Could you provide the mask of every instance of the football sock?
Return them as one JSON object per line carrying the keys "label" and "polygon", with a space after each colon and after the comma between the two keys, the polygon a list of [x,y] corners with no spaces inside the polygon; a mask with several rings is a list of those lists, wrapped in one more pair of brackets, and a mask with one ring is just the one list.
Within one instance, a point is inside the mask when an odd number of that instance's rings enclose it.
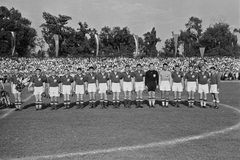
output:
{"label": "football sock", "polygon": [[169,98],[166,98],[166,104],[164,105],[168,106],[169,102]]}
{"label": "football sock", "polygon": [[165,106],[165,100],[166,99],[162,98],[162,106]]}

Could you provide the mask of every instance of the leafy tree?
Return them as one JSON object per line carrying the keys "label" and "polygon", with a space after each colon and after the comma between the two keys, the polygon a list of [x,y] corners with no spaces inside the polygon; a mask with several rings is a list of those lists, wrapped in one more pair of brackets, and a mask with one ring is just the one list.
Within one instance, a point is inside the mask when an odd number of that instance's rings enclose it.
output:
{"label": "leafy tree", "polygon": [[237,38],[230,30],[229,24],[222,22],[218,22],[213,25],[208,27],[204,33],[200,41],[201,45],[205,46],[206,48],[206,54],[204,55],[211,55],[228,56],[232,56],[236,54],[235,50],[233,46],[236,44],[237,40]]}
{"label": "leafy tree", "polygon": [[154,56],[158,55],[156,54],[158,53],[156,48],[156,44],[161,41],[161,39],[156,37],[156,31],[154,26],[151,31],[152,32],[148,32],[143,35],[144,37],[144,51],[147,55],[152,56],[156,55]]}
{"label": "leafy tree", "polygon": [[62,44],[66,42],[66,38],[69,37],[75,32],[74,29],[68,26],[65,26],[69,23],[67,22],[72,19],[71,17],[64,15],[60,15],[59,13],[58,17],[54,16],[49,13],[45,12],[43,12],[43,18],[47,21],[39,26],[42,28],[42,32],[44,39],[49,46],[49,51],[50,55],[54,55],[54,42],[53,35],[55,34],[59,35],[59,56],[69,54],[68,51],[66,54],[66,50],[67,51],[65,47],[62,48]]}
{"label": "leafy tree", "polygon": [[31,21],[23,17],[19,11],[13,8],[9,9],[4,6],[0,6],[0,45],[1,47],[0,52],[1,56],[6,56],[11,55],[11,40],[12,36],[11,34],[12,30],[15,33],[16,37],[16,53],[20,56],[25,56],[29,55],[31,50],[35,47],[35,41],[37,33],[35,29],[31,27]]}

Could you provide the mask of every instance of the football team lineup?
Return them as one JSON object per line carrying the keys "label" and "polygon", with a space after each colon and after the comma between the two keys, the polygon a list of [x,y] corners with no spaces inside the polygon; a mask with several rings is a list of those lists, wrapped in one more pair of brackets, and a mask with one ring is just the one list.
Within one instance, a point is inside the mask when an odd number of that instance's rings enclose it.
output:
{"label": "football team lineup", "polygon": [[[89,104],[90,108],[96,108],[96,94],[100,94],[100,105],[103,109],[108,107],[112,103],[114,108],[120,108],[120,94],[122,90],[124,93],[124,99],[123,101],[125,108],[130,108],[132,103],[136,104],[136,108],[142,108],[143,102],[143,93],[148,93],[148,105],[151,109],[155,107],[156,98],[155,96],[156,92],[161,92],[161,106],[168,108],[169,102],[169,94],[172,90],[174,94],[174,106],[179,108],[182,101],[182,93],[185,89],[188,93],[187,104],[190,109],[195,105],[195,93],[199,93],[200,108],[207,108],[207,95],[211,92],[213,104],[212,108],[219,109],[218,105],[220,101],[218,96],[219,90],[220,75],[219,74],[214,66],[210,67],[208,72],[206,66],[203,65],[199,67],[200,71],[196,72],[192,65],[189,66],[189,70],[186,74],[182,72],[179,65],[175,65],[173,72],[168,71],[168,63],[163,63],[163,70],[159,71],[159,72],[154,69],[154,64],[150,62],[148,71],[144,72],[141,64],[137,64],[137,68],[136,71],[130,71],[130,66],[126,64],[124,72],[119,72],[117,66],[113,66],[113,70],[110,74],[105,72],[104,66],[101,66],[100,73],[95,73],[93,67],[89,67],[89,70],[87,74],[83,73],[81,68],[77,68],[77,74],[71,76],[68,69],[64,69],[64,75],[60,76],[56,74],[55,70],[52,70],[51,75],[47,77],[41,74],[41,69],[36,69],[35,74],[27,81],[20,75],[18,69],[15,69],[15,73],[11,78],[11,91],[15,98],[15,106],[17,111],[21,110],[22,106],[21,97],[21,91],[27,84],[29,92],[30,91],[34,93],[36,110],[42,109],[42,97],[46,98],[50,98],[50,104],[53,110],[57,108],[58,104],[58,98],[59,96],[64,98],[64,105],[66,109],[70,109],[70,96],[76,95],[76,106],[79,108],[84,108],[84,96],[89,96]],[[136,94],[136,99],[132,101],[133,94]],[[113,96],[111,100],[108,97],[111,93]]]}

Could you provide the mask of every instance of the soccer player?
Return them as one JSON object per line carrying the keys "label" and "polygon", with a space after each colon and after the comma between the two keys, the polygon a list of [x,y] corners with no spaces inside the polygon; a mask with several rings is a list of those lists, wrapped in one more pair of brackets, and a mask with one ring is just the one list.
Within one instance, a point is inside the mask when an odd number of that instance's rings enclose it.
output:
{"label": "soccer player", "polygon": [[58,104],[58,99],[60,91],[60,78],[56,75],[56,71],[54,70],[53,69],[51,75],[47,78],[47,82],[49,86],[48,85],[48,89],[49,87],[48,92],[50,96],[50,101],[51,109],[53,110],[58,108],[56,108]]}
{"label": "soccer player", "polygon": [[73,91],[73,80],[74,82],[72,75],[71,77],[68,69],[65,69],[64,71],[64,75],[62,76],[60,81],[62,82],[60,84],[61,92],[63,95],[64,99],[64,103],[65,109],[69,109],[70,107],[70,95]]}
{"label": "soccer player", "polygon": [[132,96],[131,94],[133,90],[133,86],[134,82],[133,74],[130,71],[130,66],[128,65],[125,66],[125,70],[122,74],[121,79],[121,83],[123,87],[124,95],[124,104],[125,108],[131,108],[131,96]]}
{"label": "soccer player", "polygon": [[144,88],[145,82],[145,73],[142,69],[142,65],[141,64],[137,64],[137,69],[134,73],[135,82],[134,85],[135,85],[134,87],[137,94],[136,98],[136,102],[137,104],[136,108],[142,108],[143,96],[143,94],[142,94],[145,87]]}
{"label": "soccer player", "polygon": [[196,90],[197,92],[198,80],[198,74],[194,72],[194,69],[192,65],[190,65],[189,68],[189,73],[188,71],[185,75],[185,89],[187,90],[188,94],[188,107],[191,108],[193,107],[194,103],[194,97]]}
{"label": "soccer player", "polygon": [[[17,91],[16,89],[16,85],[21,82],[23,77],[21,77],[21,75],[19,73],[19,69],[17,68],[15,68],[14,72],[15,72],[12,76],[10,80],[11,82],[11,91],[14,96],[15,100],[15,106],[17,111],[20,110],[21,110],[21,92]],[[4,84],[3,86],[2,82],[1,80],[1,84],[4,90]]]}
{"label": "soccer player", "polygon": [[122,87],[121,83],[120,82],[121,74],[118,70],[117,66],[115,65],[113,66],[113,70],[110,74],[110,89],[112,90],[113,94],[113,108],[119,108],[120,106],[120,94]]}
{"label": "soccer player", "polygon": [[176,107],[180,107],[180,102],[182,101],[181,99],[181,95],[183,91],[184,82],[183,78],[184,76],[183,72],[180,71],[179,65],[175,65],[174,71],[175,70],[172,74],[172,82],[173,80],[172,86],[172,90],[174,93],[174,104],[175,102],[174,106]]}
{"label": "soccer player", "polygon": [[172,81],[171,72],[167,70],[168,68],[168,64],[164,63],[163,66],[163,71],[162,69],[159,73],[159,80],[160,88],[162,99],[162,106],[167,108],[169,103],[169,93],[171,90]]}
{"label": "soccer player", "polygon": [[215,67],[213,66],[211,67],[210,68],[211,73],[210,78],[210,92],[212,95],[214,106],[215,109],[218,109],[219,107],[218,105],[220,102],[218,94],[219,94],[220,78],[220,76],[218,72],[217,72]]}
{"label": "soccer player", "polygon": [[148,91],[149,98],[148,99],[149,103],[149,107],[152,108],[154,108],[155,102],[155,94],[156,88],[160,87],[158,86],[159,82],[159,77],[158,73],[154,68],[154,64],[152,63],[149,64],[149,69],[146,73],[145,80],[145,87]]}
{"label": "soccer player", "polygon": [[99,85],[100,102],[100,104],[102,109],[107,108],[107,96],[106,92],[109,88],[109,77],[107,73],[105,71],[105,67],[103,66],[101,66],[100,71],[97,75],[97,77]]}
{"label": "soccer player", "polygon": [[97,77],[96,73],[92,72],[94,71],[94,68],[93,67],[89,67],[89,72],[86,76],[85,89],[87,89],[87,91],[89,94],[89,98],[90,108],[95,108],[96,106],[96,91],[99,90],[98,80]]}
{"label": "soccer player", "polygon": [[209,92],[209,79],[210,77],[208,72],[206,72],[206,68],[203,64],[200,68],[201,71],[198,74],[198,92],[200,95],[200,102],[201,108],[206,108],[207,99],[207,95]]}
{"label": "soccer player", "polygon": [[77,69],[77,73],[74,77],[74,90],[76,94],[77,98],[76,99],[76,104],[78,109],[81,108],[81,110],[84,106],[84,94],[85,90],[84,86],[85,78],[85,74],[83,74],[82,69],[83,68],[79,68]]}
{"label": "soccer player", "polygon": [[36,75],[33,75],[31,79],[31,81],[29,85],[29,89],[33,84],[34,86],[34,92],[33,94],[35,95],[36,101],[35,99],[36,110],[41,110],[42,108],[42,97],[41,95],[44,91],[45,93],[45,86],[46,78],[42,75],[41,74],[41,69],[37,68],[39,69],[36,69]]}

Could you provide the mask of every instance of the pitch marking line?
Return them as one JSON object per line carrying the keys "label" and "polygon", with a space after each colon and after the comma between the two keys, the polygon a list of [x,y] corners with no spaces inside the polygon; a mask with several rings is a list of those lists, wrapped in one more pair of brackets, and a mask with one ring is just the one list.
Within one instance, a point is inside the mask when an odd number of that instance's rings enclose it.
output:
{"label": "pitch marking line", "polygon": [[[155,142],[147,144],[141,145],[130,146],[122,147],[118,147],[106,149],[102,149],[89,151],[83,152],[71,153],[59,154],[55,155],[37,156],[28,157],[15,159],[16,160],[28,160],[47,159],[61,158],[68,157],[81,156],[88,155],[92,155],[108,153],[123,151],[129,151],[141,149],[151,148],[165,146],[174,145],[190,141],[195,140],[203,139],[205,138],[214,136],[219,134],[223,134],[229,132],[233,130],[236,130],[240,128],[240,123],[239,121],[236,125],[229,127],[226,128],[221,130],[209,132],[194,136],[190,136],[179,138],[174,139],[172,140],[168,140],[160,142]],[[221,106],[234,110],[240,114],[240,109],[227,105],[223,104],[221,104]]]}
{"label": "pitch marking line", "polygon": [[[15,112],[15,108],[11,109],[8,109],[8,110],[5,114],[0,117],[0,119],[2,119],[6,117],[12,113],[14,110]],[[24,102],[26,102],[31,99],[34,95],[33,94],[31,95],[30,96],[25,98],[23,101]]]}

